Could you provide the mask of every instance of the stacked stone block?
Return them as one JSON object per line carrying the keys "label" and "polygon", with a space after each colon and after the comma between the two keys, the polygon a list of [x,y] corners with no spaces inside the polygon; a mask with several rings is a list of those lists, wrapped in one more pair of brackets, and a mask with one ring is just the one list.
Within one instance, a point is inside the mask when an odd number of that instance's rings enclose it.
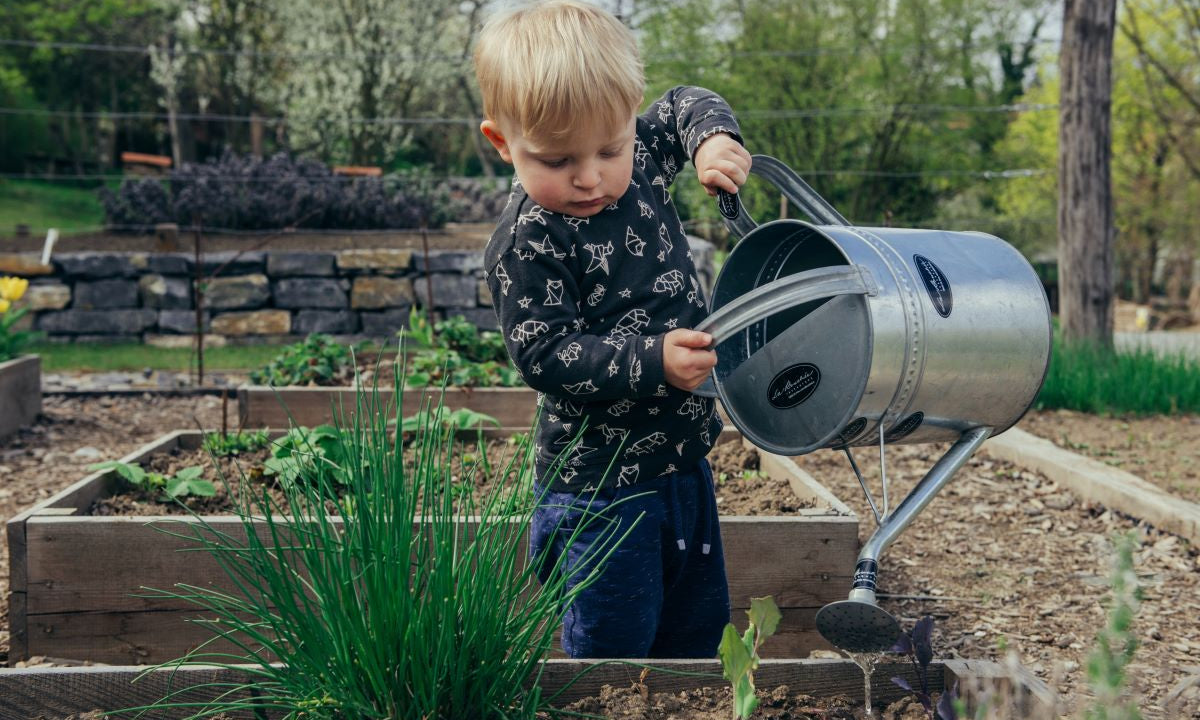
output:
{"label": "stacked stone block", "polygon": [[[496,320],[483,274],[482,250],[440,251],[427,255],[408,249],[363,249],[321,252],[261,251],[211,253],[203,257],[203,310],[199,318],[215,342],[257,342],[292,341],[315,331],[346,338],[390,338],[406,324],[413,305],[428,309],[437,317],[462,315],[482,329],[496,329]],[[34,328],[45,332],[49,339],[64,341],[143,341],[177,345],[196,330],[195,257],[185,253],[90,253],[61,254],[53,258],[54,273],[34,278],[27,294]],[[703,240],[692,241],[696,260],[712,256]],[[711,277],[711,264],[697,263],[703,278]]]}

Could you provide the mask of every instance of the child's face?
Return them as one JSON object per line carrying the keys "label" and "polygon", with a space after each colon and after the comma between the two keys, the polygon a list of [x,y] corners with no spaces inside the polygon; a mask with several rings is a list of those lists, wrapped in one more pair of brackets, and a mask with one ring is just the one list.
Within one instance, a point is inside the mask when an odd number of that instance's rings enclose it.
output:
{"label": "child's face", "polygon": [[481,126],[481,131],[492,143],[505,161],[512,164],[523,187],[532,200],[548,210],[577,217],[591,217],[624,195],[631,181],[636,117],[631,115],[629,121],[619,128],[599,127],[583,130],[563,139],[549,140],[526,137],[514,123],[498,123],[487,119]]}

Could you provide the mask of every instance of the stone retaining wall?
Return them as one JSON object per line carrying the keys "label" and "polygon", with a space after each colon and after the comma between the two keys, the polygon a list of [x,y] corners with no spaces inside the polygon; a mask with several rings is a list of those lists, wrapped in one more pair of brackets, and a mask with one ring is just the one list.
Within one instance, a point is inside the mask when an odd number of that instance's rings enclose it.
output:
{"label": "stone retaining wall", "polygon": [[[201,259],[203,274],[212,276],[205,282],[202,321],[212,344],[292,341],[315,331],[345,338],[384,338],[405,326],[412,305],[433,309],[438,316],[462,315],[482,329],[496,328],[490,294],[482,276],[482,249],[423,252],[403,248],[309,251],[212,252]],[[56,255],[41,276],[33,276],[26,300],[32,311],[26,319],[52,341],[140,341],[165,346],[190,344],[197,322],[192,286],[196,271],[194,255],[183,253],[116,253],[88,252]],[[712,286],[712,244],[692,238],[692,250],[703,281]],[[30,267],[37,266],[37,257],[30,257]]]}

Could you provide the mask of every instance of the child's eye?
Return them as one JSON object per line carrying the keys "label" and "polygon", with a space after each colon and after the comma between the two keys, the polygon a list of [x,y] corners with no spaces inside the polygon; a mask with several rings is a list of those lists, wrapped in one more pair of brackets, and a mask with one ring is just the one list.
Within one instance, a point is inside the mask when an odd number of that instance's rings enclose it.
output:
{"label": "child's eye", "polygon": [[542,160],[542,163],[548,167],[553,168],[560,168],[566,165],[566,159],[558,159],[556,160]]}

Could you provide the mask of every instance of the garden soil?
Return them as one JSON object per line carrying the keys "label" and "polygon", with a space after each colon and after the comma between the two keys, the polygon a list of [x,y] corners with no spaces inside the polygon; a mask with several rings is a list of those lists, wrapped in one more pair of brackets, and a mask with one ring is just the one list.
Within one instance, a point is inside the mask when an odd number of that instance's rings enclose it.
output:
{"label": "garden soil", "polygon": [[[717,501],[721,513],[728,515],[787,515],[815,505],[811,500],[798,498],[784,479],[773,478],[760,474],[758,452],[738,442],[726,442],[714,449],[709,456],[717,486]],[[289,506],[286,496],[271,476],[263,475],[261,467],[270,454],[267,449],[219,459],[215,468],[207,451],[198,449],[154,456],[146,465],[148,470],[165,475],[173,475],[192,465],[205,468],[205,477],[216,485],[216,494],[211,498],[189,497],[183,500],[189,509],[201,515],[229,514],[237,507],[236,499],[244,482],[249,484],[256,498],[266,489],[275,504],[286,513]],[[481,506],[498,481],[504,486],[513,486],[513,472],[504,473],[517,449],[513,443],[499,439],[487,442],[487,467],[471,463],[480,457],[477,442],[464,442],[455,457],[450,480],[470,489],[476,506]],[[131,488],[126,492],[98,499],[87,514],[100,516],[123,515],[147,516],[187,514],[189,510],[174,503],[158,502],[155,493]]]}
{"label": "garden soil", "polygon": [[1032,412],[1021,422],[1022,429],[1048,440],[1065,449],[1094,459],[1138,476],[1167,492],[1192,502],[1200,503],[1200,415],[1186,415],[1171,417],[1106,417],[1066,410]]}
{"label": "garden soil", "polygon": [[[728,687],[708,688],[670,693],[648,692],[645,685],[635,684],[627,688],[603,687],[599,695],[583,699],[562,708],[569,712],[620,720],[729,720],[733,703],[732,691]],[[831,698],[818,698],[794,692],[785,684],[758,694],[760,703],[752,717],[756,720],[858,720],[864,717],[862,697],[835,696]],[[928,716],[919,703],[906,698],[887,707],[876,707],[872,720],[922,720]],[[562,717],[580,717],[563,713]]]}
{"label": "garden soil", "polygon": [[[1147,718],[1200,718],[1200,555],[1187,542],[1097,505],[1082,503],[1063,487],[1008,463],[975,457],[882,556],[880,578],[881,604],[909,627],[925,613],[935,617],[934,646],[938,656],[1004,661],[1010,657],[1059,692],[1065,715],[1084,710],[1090,701],[1086,663],[1106,616],[1104,607],[1112,561],[1111,538],[1117,532],[1135,532],[1141,542],[1134,566],[1145,595],[1132,627],[1139,643],[1129,674],[1130,690]],[[0,513],[7,519],[83,477],[87,464],[124,455],[173,428],[213,427],[220,419],[220,399],[207,397],[62,398],[48,395],[38,424],[0,444]],[[821,450],[799,459],[800,465],[860,514],[863,539],[873,528],[870,511],[843,455]],[[905,493],[945,449],[941,445],[891,446],[887,458],[893,500]],[[880,474],[876,454],[864,449],[855,456],[874,487]],[[4,629],[0,631],[0,658],[7,655],[7,573],[0,577]],[[1159,418],[1145,428],[1152,437],[1164,437],[1180,421]],[[1155,463],[1175,450],[1148,447]],[[1046,415],[1039,412],[1025,428],[1030,429]]]}
{"label": "garden soil", "polygon": [[[213,396],[168,397],[145,394],[134,396],[96,396],[80,397],[44,396],[42,413],[37,423],[0,442],[0,517],[5,521],[83,478],[90,464],[124,456],[172,429],[220,426],[222,411],[221,399]],[[0,552],[4,570],[0,577],[0,661],[7,665],[9,641],[8,603],[8,548],[6,540]],[[236,417],[236,406],[230,406],[230,415]]]}

